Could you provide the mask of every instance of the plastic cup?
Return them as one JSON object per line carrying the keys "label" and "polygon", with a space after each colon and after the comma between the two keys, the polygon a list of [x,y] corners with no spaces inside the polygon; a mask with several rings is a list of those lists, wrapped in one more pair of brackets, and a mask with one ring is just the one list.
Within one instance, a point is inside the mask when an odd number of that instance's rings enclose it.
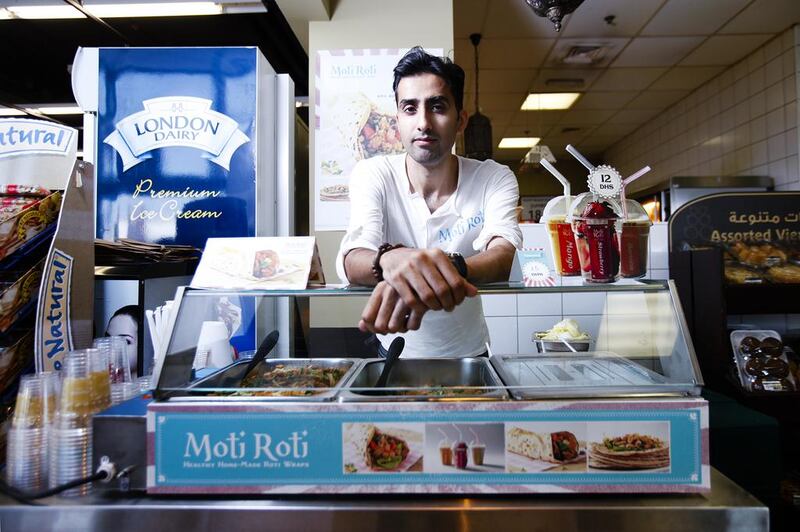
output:
{"label": "plastic cup", "polygon": [[25,375],[21,377],[12,424],[13,428],[46,428],[51,423],[56,411],[57,401],[57,393],[56,382],[51,376],[31,375]]}
{"label": "plastic cup", "polygon": [[134,397],[140,393],[139,382],[125,382],[123,383],[111,383],[111,400],[112,406],[128,400]]}
{"label": "plastic cup", "polygon": [[639,203],[633,200],[626,200],[626,209],[628,217],[623,223],[620,238],[620,252],[621,262],[620,269],[622,277],[629,278],[640,278],[645,276],[647,272],[648,242],[650,229],[652,224],[646,212]]}
{"label": "plastic cup", "polygon": [[109,375],[111,383],[131,382],[132,378],[130,364],[130,355],[127,342],[122,336],[109,336],[95,339],[93,343],[94,347],[106,352],[109,362]]}
{"label": "plastic cup", "polygon": [[89,356],[91,389],[92,401],[95,408],[95,412],[102,410],[111,406],[111,386],[109,352],[102,349],[90,349],[88,354]]}
{"label": "plastic cup", "polygon": [[566,220],[571,196],[559,196],[549,201],[543,212],[541,222],[546,224],[551,245],[554,265],[558,274],[564,276],[576,276],[580,274],[580,266],[575,238],[571,224]]}
{"label": "plastic cup", "polygon": [[451,466],[453,462],[453,452],[452,447],[446,444],[439,447],[441,461],[442,465]]}
{"label": "plastic cup", "polygon": [[621,223],[619,215],[621,209],[613,201],[598,199],[587,193],[577,197],[571,208],[572,214],[571,219],[573,230],[575,234],[582,277],[588,283],[611,283],[619,279],[620,271],[620,259],[618,233]]}
{"label": "plastic cup", "polygon": [[95,404],[96,399],[93,390],[93,382],[91,378],[91,370],[90,353],[98,351],[93,349],[71,351],[64,359],[61,397],[60,406],[60,412],[69,413],[77,415],[91,415],[97,411]]}
{"label": "plastic cup", "polygon": [[485,453],[485,445],[481,444],[474,444],[470,446],[471,453],[472,463],[477,466],[483,465],[484,461]]}
{"label": "plastic cup", "polygon": [[[48,475],[49,487],[53,488],[70,481],[89,476],[92,472],[92,440],[91,417],[70,412],[59,411],[51,430],[49,442],[50,446],[49,467]],[[91,490],[91,484],[85,484],[61,493],[60,495],[66,497],[87,495]]]}

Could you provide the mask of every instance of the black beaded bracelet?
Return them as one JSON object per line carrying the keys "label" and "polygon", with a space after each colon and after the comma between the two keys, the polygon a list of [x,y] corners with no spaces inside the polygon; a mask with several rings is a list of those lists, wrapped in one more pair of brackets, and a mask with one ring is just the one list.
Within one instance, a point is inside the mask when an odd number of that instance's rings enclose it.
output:
{"label": "black beaded bracelet", "polygon": [[401,244],[394,244],[384,243],[379,247],[376,255],[373,261],[372,267],[372,271],[373,275],[378,282],[380,282],[384,280],[382,267],[380,265],[380,260],[382,256],[386,253],[395,249],[406,247]]}

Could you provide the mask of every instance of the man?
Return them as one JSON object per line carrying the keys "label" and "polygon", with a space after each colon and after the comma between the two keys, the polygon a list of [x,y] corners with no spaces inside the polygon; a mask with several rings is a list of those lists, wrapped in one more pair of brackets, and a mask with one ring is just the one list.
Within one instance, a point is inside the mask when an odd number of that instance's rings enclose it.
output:
{"label": "man", "polygon": [[457,135],[466,128],[467,114],[463,107],[464,71],[449,60],[428,55],[421,47],[414,47],[399,62],[394,71],[394,89],[397,106],[397,126],[406,154],[370,158],[357,164],[350,177],[351,218],[348,230],[342,241],[337,259],[338,276],[352,284],[376,285],[359,322],[361,330],[380,334],[382,355],[398,332],[406,339],[404,357],[477,356],[485,353],[489,336],[475,284],[508,280],[516,248],[521,247],[522,237],[517,221],[518,184],[511,170],[492,161],[476,161],[451,154]]}

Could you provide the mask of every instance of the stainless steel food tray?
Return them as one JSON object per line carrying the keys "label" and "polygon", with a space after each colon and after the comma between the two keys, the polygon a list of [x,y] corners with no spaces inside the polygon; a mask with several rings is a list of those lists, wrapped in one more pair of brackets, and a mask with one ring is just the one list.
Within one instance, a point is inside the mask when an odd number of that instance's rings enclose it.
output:
{"label": "stainless steel food tray", "polygon": [[[500,379],[486,357],[471,358],[402,358],[397,361],[391,373],[385,390],[372,389],[384,366],[384,359],[375,359],[365,360],[355,374],[339,392],[340,400],[349,402],[362,401],[444,401],[463,400],[468,401],[491,400],[507,400],[509,397]],[[468,394],[447,393],[447,387],[456,388],[487,387]],[[415,392],[414,388],[429,388],[442,386],[443,389],[420,395],[403,392]]]}
{"label": "stainless steel food tray", "polygon": [[515,399],[533,399],[571,397],[621,397],[630,395],[669,394],[682,395],[697,392],[697,383],[682,383],[670,382],[666,377],[631,360],[607,352],[589,352],[585,353],[568,353],[556,356],[538,355],[501,355],[492,357],[491,362]]}
{"label": "stainless steel food tray", "polygon": [[[291,367],[316,366],[327,368],[341,368],[347,370],[334,387],[317,392],[312,395],[294,396],[212,396],[201,394],[193,394],[181,396],[181,400],[189,399],[206,401],[211,400],[261,401],[306,402],[321,402],[333,400],[341,386],[350,379],[360,365],[360,359],[336,358],[315,358],[309,359],[295,358],[284,358],[280,359],[265,359],[254,371],[268,372],[279,365]],[[208,389],[209,393],[214,388],[231,388],[233,383],[239,383],[250,360],[241,360],[192,384],[189,389],[197,392],[199,388]]]}

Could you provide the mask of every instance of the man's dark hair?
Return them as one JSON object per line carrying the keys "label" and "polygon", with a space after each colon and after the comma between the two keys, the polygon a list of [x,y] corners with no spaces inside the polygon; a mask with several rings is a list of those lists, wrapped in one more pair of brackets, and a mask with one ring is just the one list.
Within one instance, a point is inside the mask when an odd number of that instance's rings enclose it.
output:
{"label": "man's dark hair", "polygon": [[464,84],[465,76],[463,69],[446,57],[442,58],[429,54],[420,46],[415,46],[402,57],[394,69],[394,77],[393,88],[397,102],[397,88],[401,79],[427,73],[433,74],[443,79],[452,92],[455,101],[457,112],[461,111],[463,107]]}

